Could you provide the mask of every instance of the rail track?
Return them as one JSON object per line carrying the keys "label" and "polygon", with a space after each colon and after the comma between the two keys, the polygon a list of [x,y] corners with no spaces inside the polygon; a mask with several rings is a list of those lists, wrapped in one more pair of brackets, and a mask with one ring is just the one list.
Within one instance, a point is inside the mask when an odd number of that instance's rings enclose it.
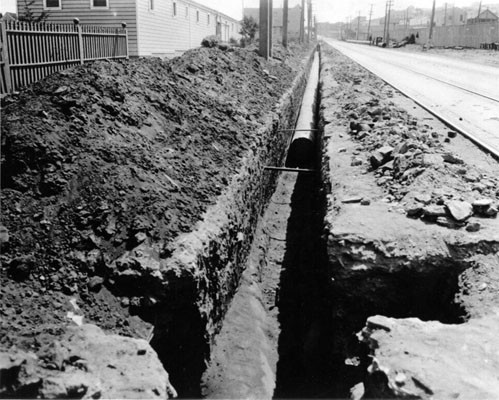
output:
{"label": "rail track", "polygon": [[[380,70],[381,67],[365,62],[340,44],[339,46],[334,42],[326,42],[331,45],[359,64],[368,71],[376,75],[386,83],[413,101],[452,129],[458,132],[467,138],[488,154],[499,160],[499,130],[491,130],[490,127],[483,129],[487,130],[487,134],[472,132],[470,128],[467,129],[462,122],[463,118],[456,118],[449,115],[449,113],[440,111],[436,105],[432,105],[428,99],[423,96],[418,96],[417,91],[403,85],[399,81],[388,74],[383,74]],[[396,62],[390,61],[391,66],[404,71],[404,73],[412,73],[423,77],[431,82],[437,82],[453,89],[481,99],[482,102],[486,102],[488,107],[496,110],[495,114],[499,122],[499,96],[490,95],[458,84],[417,70],[406,65],[402,65]]]}

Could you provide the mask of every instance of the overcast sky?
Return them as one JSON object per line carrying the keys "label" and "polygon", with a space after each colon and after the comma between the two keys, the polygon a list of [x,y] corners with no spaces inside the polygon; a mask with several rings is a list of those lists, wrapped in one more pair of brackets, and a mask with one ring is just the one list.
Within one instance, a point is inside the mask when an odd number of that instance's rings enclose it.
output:
{"label": "overcast sky", "polygon": [[[312,0],[314,12],[319,22],[326,22],[344,21],[349,17],[353,17],[357,16],[360,10],[361,15],[367,16],[370,8],[370,4],[373,4],[373,19],[384,14],[385,0]],[[196,0],[197,2],[218,10],[238,19],[242,18],[242,7],[259,7],[259,0]],[[431,8],[432,4],[432,0],[394,0],[394,9],[403,9],[412,4],[417,7],[426,8]],[[15,12],[16,8],[16,0],[0,0],[0,12],[11,11]],[[478,2],[473,0],[449,0],[447,4],[458,6],[468,6],[474,4],[478,6]],[[301,3],[301,0],[288,0],[290,8]],[[274,7],[282,7],[282,0],[274,0]],[[437,7],[445,4],[444,0],[437,0]],[[171,1],[169,0],[156,0],[159,1]],[[492,1],[489,3],[496,3],[497,1]],[[484,0],[484,4],[489,2]]]}
{"label": "overcast sky", "polygon": [[[361,15],[368,16],[370,4],[373,4],[373,18],[384,15],[385,0],[312,0],[314,12],[318,21],[322,22],[331,21],[329,22],[343,21],[347,18],[357,16],[360,10]],[[259,0],[195,0],[198,2],[219,10],[227,14],[236,18],[241,18],[242,12],[242,6],[249,7],[259,7]],[[432,8],[432,0],[394,0],[394,9],[403,9],[411,5],[422,8]],[[478,2],[474,0],[447,0],[448,6],[469,6],[476,3],[478,9]],[[301,4],[301,0],[287,0],[290,7]],[[273,7],[282,7],[283,0],[274,0]],[[436,7],[444,6],[445,1],[441,0],[437,0]],[[484,4],[488,2],[495,3],[499,1],[483,1]]]}

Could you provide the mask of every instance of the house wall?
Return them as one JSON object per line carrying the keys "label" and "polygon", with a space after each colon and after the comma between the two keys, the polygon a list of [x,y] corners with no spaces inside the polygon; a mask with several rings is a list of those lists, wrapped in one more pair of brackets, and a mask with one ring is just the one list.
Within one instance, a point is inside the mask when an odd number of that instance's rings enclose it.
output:
{"label": "house wall", "polygon": [[[81,24],[111,26],[121,27],[121,22],[126,22],[129,35],[129,54],[133,56],[138,54],[137,41],[137,26],[135,4],[135,0],[109,0],[109,5],[108,9],[91,9],[90,4],[90,0],[61,0],[61,10],[50,9],[47,21],[54,23],[67,23],[72,24],[75,17],[79,18]],[[43,5],[43,0],[35,0],[31,8],[35,15],[39,15],[44,10]],[[18,15],[22,15],[24,11],[22,2],[18,2]],[[141,2],[145,0],[138,0]],[[159,3],[161,1],[155,0]]]}
{"label": "house wall", "polygon": [[239,38],[240,23],[211,9],[192,2],[180,0],[154,0],[154,9],[150,9],[150,0],[138,1],[137,9],[139,52],[139,56],[171,56],[179,54],[191,48],[200,46],[203,38],[217,33],[217,20],[221,25],[220,33],[222,40],[227,41],[232,37]]}

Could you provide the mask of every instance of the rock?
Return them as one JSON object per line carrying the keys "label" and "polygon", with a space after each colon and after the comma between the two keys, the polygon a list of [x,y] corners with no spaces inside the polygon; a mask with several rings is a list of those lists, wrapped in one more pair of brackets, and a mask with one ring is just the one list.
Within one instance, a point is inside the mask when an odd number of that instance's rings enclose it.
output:
{"label": "rock", "polygon": [[455,220],[460,222],[464,221],[470,217],[473,213],[473,208],[471,204],[465,201],[451,200],[445,203],[445,205],[450,214]]}
{"label": "rock", "polygon": [[6,227],[2,225],[0,225],[0,248],[2,248],[7,245],[10,239],[10,236]]}
{"label": "rock", "polygon": [[451,138],[455,138],[457,136],[457,132],[453,131],[448,131],[448,137]]}
{"label": "rock", "polygon": [[370,159],[371,165],[373,169],[377,169],[378,167],[391,160],[393,149],[391,146],[384,146],[382,147],[371,154]]}
{"label": "rock", "polygon": [[485,215],[492,218],[496,217],[498,213],[498,207],[496,206],[491,206],[485,211]]}
{"label": "rock", "polygon": [[341,201],[342,203],[347,204],[355,203],[359,203],[361,202],[363,198],[358,196],[354,196],[352,197],[346,198]]}
{"label": "rock", "polygon": [[368,124],[364,123],[361,123],[360,125],[359,123],[357,127],[359,132],[368,131],[372,130],[371,129],[371,128]]}
{"label": "rock", "polygon": [[[424,322],[416,318],[395,319],[377,315],[367,319],[366,327],[358,334],[359,339],[369,347],[371,360],[364,382],[365,391],[364,398],[395,398],[446,399],[459,398],[468,399],[499,398],[499,386],[496,379],[499,368],[499,358],[495,353],[495,349],[499,348],[499,337],[497,333],[499,326],[499,313],[493,313],[485,317],[472,319],[463,324],[445,324],[435,321]],[[389,331],[376,326],[389,326]]]}
{"label": "rock", "polygon": [[456,226],[455,222],[451,219],[447,217],[439,217],[436,219],[436,223],[441,226],[447,227],[448,228],[453,228]]}
{"label": "rock", "polygon": [[[10,351],[0,351],[0,398],[6,398],[11,397],[20,391],[24,385],[23,381],[26,377],[22,376],[27,372],[32,373],[36,367],[37,361],[37,356],[33,353],[29,352],[29,353],[19,350],[12,350]],[[31,390],[35,390],[39,385],[39,380],[35,379],[30,379],[26,382],[35,387]],[[30,391],[28,391],[21,397],[29,397],[33,398]]]}
{"label": "rock", "polygon": [[416,194],[414,197],[416,200],[426,205],[430,203],[432,199],[431,195],[427,194]]}
{"label": "rock", "polygon": [[426,166],[427,167],[437,167],[443,164],[443,159],[441,155],[437,154],[429,153],[425,153],[424,155],[423,153],[422,165]]}
{"label": "rock", "polygon": [[351,166],[359,166],[363,164],[363,163],[362,159],[361,159],[357,157],[353,157],[351,161]]}
{"label": "rock", "polygon": [[348,150],[345,148],[339,148],[338,151],[340,153],[346,152]]}
{"label": "rock", "polygon": [[99,292],[102,287],[102,285],[104,282],[104,278],[103,278],[99,276],[94,276],[92,277],[91,277],[88,283],[88,287],[90,291],[95,292]]}
{"label": "rock", "polygon": [[470,223],[466,226],[466,230],[469,232],[476,232],[480,230],[481,226],[478,222],[472,222],[474,223]]}
{"label": "rock", "polygon": [[444,206],[434,205],[428,205],[423,208],[423,216],[426,218],[435,219],[439,217],[445,217],[447,213],[445,208]]}
{"label": "rock", "polygon": [[483,198],[481,199],[476,200],[472,203],[473,209],[476,213],[483,216],[492,204],[493,200],[489,198]]}
{"label": "rock", "polygon": [[468,171],[463,177],[464,180],[468,182],[478,182],[480,179],[480,175],[478,172],[474,171]]}
{"label": "rock", "polygon": [[25,280],[29,277],[34,266],[34,258],[31,256],[22,256],[16,258],[12,260],[9,266],[9,271],[13,278],[17,281],[21,281]]}
{"label": "rock", "polygon": [[361,205],[366,206],[370,205],[371,203],[370,199],[366,198],[362,198],[362,200],[360,202]]}
{"label": "rock", "polygon": [[441,156],[445,162],[453,164],[464,164],[464,161],[451,153],[446,153]]}
{"label": "rock", "polygon": [[[143,398],[169,398],[170,394],[177,395],[171,385],[168,376],[155,352],[145,340],[105,334],[101,329],[94,325],[83,325],[79,327],[68,327],[59,340],[42,346],[36,356],[23,354],[21,358],[14,354],[14,363],[10,361],[10,368],[12,380],[15,384],[0,388],[0,394],[12,397],[25,394],[20,397],[40,398]],[[40,361],[29,364],[29,358]],[[0,361],[5,358],[0,353]],[[11,356],[5,360],[13,360]]]}
{"label": "rock", "polygon": [[421,204],[414,204],[416,205],[407,206],[405,209],[405,211],[408,217],[415,218],[419,218],[423,213],[423,208]]}

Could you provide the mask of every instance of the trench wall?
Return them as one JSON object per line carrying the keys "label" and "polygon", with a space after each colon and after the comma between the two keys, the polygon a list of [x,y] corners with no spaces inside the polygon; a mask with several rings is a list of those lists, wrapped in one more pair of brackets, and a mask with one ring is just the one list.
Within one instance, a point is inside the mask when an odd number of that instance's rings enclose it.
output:
{"label": "trench wall", "polygon": [[282,165],[291,133],[278,130],[293,128],[306,84],[312,60],[310,54],[292,85],[268,114],[262,126],[255,134],[255,141],[245,154],[241,167],[215,205],[208,209],[203,218],[194,231],[181,236],[175,241],[171,257],[160,262],[159,269],[146,272],[160,301],[153,309],[146,312],[145,317],[155,324],[154,336],[151,342],[172,377],[172,381],[179,393],[189,396],[199,396],[199,383],[211,350],[214,338],[220,329],[223,318],[238,285],[251,245],[258,218],[265,208],[275,188],[277,173],[265,170],[266,165]]}

